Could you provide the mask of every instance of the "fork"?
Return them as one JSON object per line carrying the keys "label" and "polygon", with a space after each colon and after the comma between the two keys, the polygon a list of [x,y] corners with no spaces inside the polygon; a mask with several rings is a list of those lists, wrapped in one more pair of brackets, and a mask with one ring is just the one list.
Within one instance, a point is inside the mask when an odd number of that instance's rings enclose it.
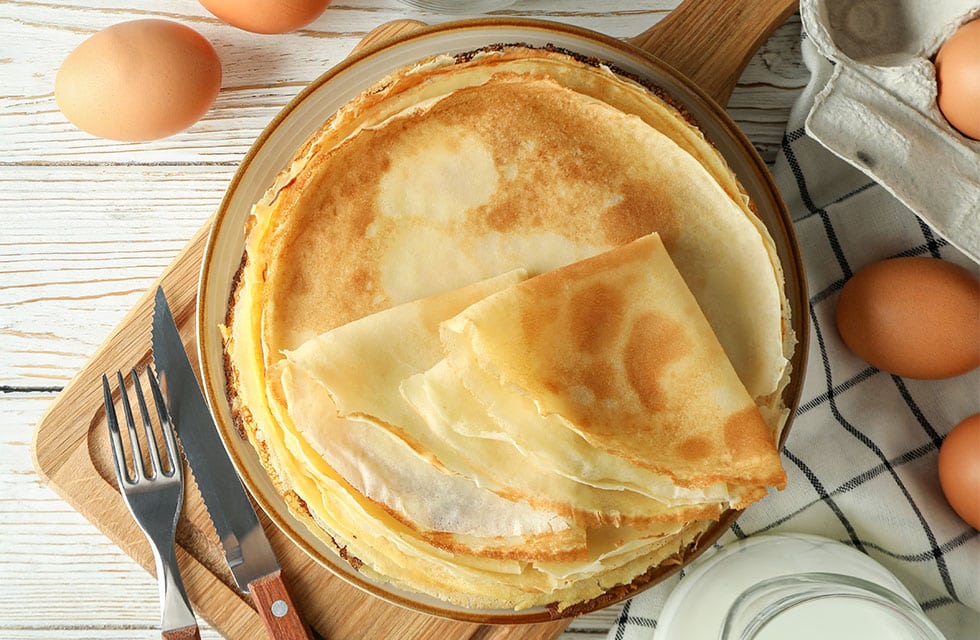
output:
{"label": "fork", "polygon": [[148,539],[154,556],[161,597],[161,631],[163,640],[200,640],[199,630],[180,576],[175,549],[176,524],[181,510],[183,494],[183,471],[172,424],[155,375],[148,367],[146,373],[156,409],[166,450],[167,467],[164,468],[137,370],[133,367],[131,374],[136,398],[145,431],[151,473],[146,472],[133,414],[122,373],[117,370],[116,375],[131,448],[131,461],[134,472],[131,476],[107,375],[102,376],[105,407],[116,476],[123,498],[136,521]]}

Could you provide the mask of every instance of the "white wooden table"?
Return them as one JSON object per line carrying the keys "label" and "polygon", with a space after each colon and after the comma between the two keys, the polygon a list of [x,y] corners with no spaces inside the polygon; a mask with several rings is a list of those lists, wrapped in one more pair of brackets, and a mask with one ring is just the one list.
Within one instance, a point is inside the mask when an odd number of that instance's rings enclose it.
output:
{"label": "white wooden table", "polygon": [[[300,32],[279,36],[260,36],[234,29],[213,18],[194,0],[1,0],[0,5],[0,593],[0,637],[9,640],[29,638],[157,638],[158,605],[155,581],[40,482],[33,470],[30,450],[34,427],[45,408],[216,207],[240,159],[266,124],[302,87],[343,58],[363,34],[383,22],[403,17],[439,23],[450,18],[417,11],[392,0],[336,0],[322,17]],[[54,75],[65,56],[87,36],[116,22],[147,17],[174,19],[197,29],[215,45],[224,66],[223,88],[212,111],[190,131],[153,143],[125,144],[96,139],[73,128],[57,109],[53,94]],[[799,20],[794,16],[756,53],[728,108],[768,161],[776,154],[790,106],[807,79],[799,55]],[[678,0],[519,0],[505,14],[558,20],[619,37],[633,36],[662,18]],[[619,611],[616,607],[574,621],[562,639],[603,638]],[[220,637],[213,630],[203,629],[204,638]]]}

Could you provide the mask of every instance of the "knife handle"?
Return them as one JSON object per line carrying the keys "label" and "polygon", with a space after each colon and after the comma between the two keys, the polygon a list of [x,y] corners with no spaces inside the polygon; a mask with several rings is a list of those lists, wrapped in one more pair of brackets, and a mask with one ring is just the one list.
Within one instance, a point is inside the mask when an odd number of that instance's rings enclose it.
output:
{"label": "knife handle", "polygon": [[249,583],[249,588],[253,601],[270,637],[275,640],[312,640],[311,632],[299,615],[299,611],[287,588],[281,569]]}
{"label": "knife handle", "polygon": [[181,628],[162,632],[162,640],[201,640],[201,636],[197,624]]}

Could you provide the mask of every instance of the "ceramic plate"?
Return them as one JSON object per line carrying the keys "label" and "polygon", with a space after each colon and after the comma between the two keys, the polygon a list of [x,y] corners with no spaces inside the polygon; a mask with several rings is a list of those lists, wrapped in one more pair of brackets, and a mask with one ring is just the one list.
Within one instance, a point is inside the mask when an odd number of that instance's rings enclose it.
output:
{"label": "ceramic plate", "polygon": [[[794,362],[794,371],[801,372],[806,349],[807,318],[800,260],[789,219],[762,160],[720,107],[676,73],[647,54],[623,42],[586,30],[544,21],[484,19],[449,23],[421,30],[347,59],[312,83],[278,114],[256,141],[234,177],[221,204],[205,252],[198,299],[198,345],[205,391],[226,445],[247,488],[273,521],[300,547],[345,580],[387,600],[419,611],[467,621],[516,624],[552,620],[556,615],[544,608],[514,611],[469,610],[373,581],[357,572],[290,514],[249,444],[237,435],[225,389],[224,359],[219,326],[224,323],[233,280],[242,260],[245,223],[252,208],[298,149],[333,112],[392,71],[435,54],[468,52],[492,44],[521,42],[536,46],[553,45],[587,56],[594,56],[665,90],[689,111],[707,136],[724,155],[751,197],[774,239],[786,274],[786,287],[800,344]],[[655,568],[628,587],[612,590],[606,595],[573,610],[577,614],[607,606],[652,585],[678,570],[679,566]],[[698,543],[689,558],[695,557],[729,527],[738,513],[729,512]],[[795,409],[801,385],[801,376],[795,375],[786,392],[786,405]]]}

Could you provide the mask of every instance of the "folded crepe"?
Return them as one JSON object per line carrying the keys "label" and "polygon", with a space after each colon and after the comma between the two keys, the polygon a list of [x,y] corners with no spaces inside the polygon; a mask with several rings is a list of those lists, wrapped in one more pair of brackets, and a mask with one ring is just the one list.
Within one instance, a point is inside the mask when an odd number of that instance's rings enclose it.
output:
{"label": "folded crepe", "polygon": [[[463,385],[487,407],[495,425],[522,450],[551,453],[550,463],[582,481],[609,481],[621,466],[630,465],[665,476],[678,487],[709,488],[725,482],[738,497],[731,500],[738,508],[762,494],[766,486],[783,486],[785,480],[772,432],[742,384],[697,303],[671,261],[658,235],[652,234],[624,246],[528,280],[479,301],[442,326],[448,361]],[[498,398],[512,390],[525,399],[522,407],[497,410]],[[597,470],[594,459],[614,463]],[[596,457],[591,448],[611,455]],[[442,389],[444,398],[454,391]]]}
{"label": "folded crepe", "polygon": [[[400,439],[406,450],[423,459],[422,470],[440,469],[466,478],[505,497],[552,511],[587,526],[609,523],[627,523],[635,525],[716,517],[727,504],[728,492],[723,486],[711,491],[687,491],[673,484],[668,476],[626,464],[638,479],[633,490],[612,478],[603,486],[552,473],[547,461],[549,445],[559,441],[543,439],[547,444],[539,450],[527,446],[517,449],[507,443],[481,437],[473,438],[457,432],[463,417],[457,410],[468,396],[471,410],[488,422],[488,414],[463,387],[438,401],[458,407],[449,420],[454,428],[445,428],[432,413],[439,408],[407,392],[412,382],[427,374],[446,370],[439,326],[480,298],[527,277],[519,270],[464,288],[403,304],[360,319],[311,339],[295,350],[285,352],[288,363],[322,384],[333,404],[331,415],[371,424],[379,441],[355,449],[348,455],[364,457],[389,442],[385,435]],[[308,431],[308,439],[343,449],[338,436],[325,436],[322,428]],[[441,494],[436,482],[415,482],[417,491],[437,497]],[[600,450],[587,451],[582,460],[604,455]],[[391,483],[393,472],[378,474]],[[498,402],[509,401],[505,393],[497,398]]]}
{"label": "folded crepe", "polygon": [[[669,557],[707,525],[693,516],[716,516],[719,508],[688,510],[685,518],[639,518],[629,527],[616,515],[617,526],[584,526],[532,505],[530,501],[500,496],[481,487],[473,478],[448,472],[425,446],[431,441],[423,420],[400,394],[400,379],[444,361],[438,326],[490,292],[507,290],[525,276],[519,271],[454,291],[410,302],[353,322],[309,340],[278,365],[270,397],[279,422],[289,433],[282,448],[303,459],[316,452],[314,471],[298,471],[314,480],[298,489],[314,518],[340,539],[352,542],[360,560],[385,568],[384,577],[409,588],[439,593],[454,602],[506,602],[512,607],[561,601],[567,604],[600,594],[597,578],[647,569],[650,557]],[[337,519],[337,505],[324,506],[322,492],[339,493],[334,482],[345,488],[337,497],[354,502],[353,511]],[[655,514],[666,511],[661,504],[634,495]],[[619,499],[629,492],[608,492],[614,514]],[[373,532],[373,542],[364,547],[365,532]],[[535,476],[547,475],[547,469],[537,468]],[[581,484],[584,494],[596,490]]]}

